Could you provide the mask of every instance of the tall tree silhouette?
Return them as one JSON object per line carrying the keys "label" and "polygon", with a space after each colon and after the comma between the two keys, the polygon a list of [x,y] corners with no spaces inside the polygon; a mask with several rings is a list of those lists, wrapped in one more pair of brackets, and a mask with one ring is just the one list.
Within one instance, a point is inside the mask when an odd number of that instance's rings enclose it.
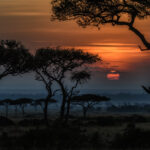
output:
{"label": "tall tree silhouette", "polygon": [[8,75],[16,75],[30,71],[30,67],[32,67],[31,63],[32,61],[32,57],[26,48],[19,42],[12,40],[4,40],[0,41],[0,80]]}
{"label": "tall tree silhouette", "polygon": [[52,13],[53,11],[52,20],[53,20],[57,19],[62,21],[69,20],[74,20],[78,23],[77,24],[83,27],[92,26],[94,26],[100,29],[100,26],[106,24],[112,24],[113,26],[118,25],[122,26],[126,26],[140,38],[144,45],[145,45],[146,49],[140,49],[143,50],[149,50],[150,48],[150,44],[145,37],[134,25],[136,18],[141,19],[141,20],[147,18],[150,14],[150,0],[52,0]]}
{"label": "tall tree silhouette", "polygon": [[48,104],[49,102],[56,93],[59,90],[55,90],[53,87],[54,82],[54,78],[52,78],[54,75],[53,69],[54,69],[53,65],[53,61],[56,61],[53,58],[54,54],[53,56],[54,50],[48,48],[42,49],[42,48],[37,50],[35,55],[34,58],[34,70],[36,73],[36,80],[43,82],[44,86],[45,84],[45,88],[47,91],[47,96],[44,101],[45,102],[44,105],[44,119],[47,125],[48,125]]}
{"label": "tall tree silhouette", "polygon": [[[67,102],[68,94],[68,90],[70,94],[71,92],[71,90],[66,87],[65,80],[67,76],[75,71],[75,69],[80,69],[80,72],[83,66],[87,64],[91,64],[96,62],[101,59],[99,59],[99,56],[88,53],[81,51],[83,50],[67,49],[62,49],[58,48],[54,49],[50,48],[45,48],[47,49],[40,49],[36,52],[35,59],[36,72],[38,76],[37,75],[37,79],[43,81],[43,82],[45,85],[49,95],[48,96],[49,98],[53,96],[57,90],[54,90],[53,92],[52,86],[54,82],[58,84],[60,88],[62,95],[62,101],[60,113],[60,118],[64,118],[65,112],[65,107]],[[77,85],[81,79],[77,79],[76,77]],[[73,87],[72,87],[73,89],[75,88]],[[75,76],[74,79],[75,81]],[[47,102],[48,104],[48,99]]]}
{"label": "tall tree silhouette", "polygon": [[[55,67],[59,70],[57,78],[55,80],[60,87],[62,94],[62,101],[60,114],[60,118],[63,119],[65,115],[65,108],[68,101],[67,115],[68,117],[69,113],[70,101],[71,97],[75,94],[76,91],[75,90],[80,83],[81,85],[83,80],[84,81],[88,79],[90,75],[89,74],[85,68],[83,69],[84,66],[90,64],[92,64],[98,61],[100,61],[100,58],[96,55],[95,55],[81,51],[83,50],[68,49],[64,49],[62,50],[58,50],[57,59],[57,61],[55,61],[59,63],[55,63]],[[72,87],[71,86],[67,86],[66,81],[68,76],[66,75],[71,74],[72,74],[71,80],[75,82],[74,83]]]}

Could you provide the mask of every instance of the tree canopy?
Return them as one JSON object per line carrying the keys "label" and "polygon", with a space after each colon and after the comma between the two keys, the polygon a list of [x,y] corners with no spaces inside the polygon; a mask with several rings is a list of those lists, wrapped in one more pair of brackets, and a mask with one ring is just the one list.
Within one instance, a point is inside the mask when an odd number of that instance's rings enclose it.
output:
{"label": "tree canopy", "polygon": [[76,96],[72,98],[72,102],[79,103],[77,102],[81,103],[79,102],[84,103],[90,102],[95,103],[104,101],[108,101],[111,99],[105,96],[103,96],[92,94],[84,94],[82,95]]}
{"label": "tree canopy", "polygon": [[82,95],[74,96],[71,100],[72,103],[76,105],[78,105],[82,107],[83,113],[84,118],[86,118],[87,111],[92,108],[93,108],[93,106],[103,101],[109,101],[110,99],[109,97],[97,95],[95,94],[84,94]]}
{"label": "tree canopy", "polygon": [[113,25],[123,25],[128,26],[130,30],[134,32],[141,40],[146,47],[146,49],[150,49],[150,44],[139,30],[134,27],[134,23],[136,18],[140,19],[144,19],[150,16],[150,0],[52,0],[52,12],[53,12],[52,16],[52,20],[59,20],[63,21],[68,20],[74,20],[78,23],[77,24],[83,27],[92,26],[96,26],[99,30],[101,26],[101,25],[108,24],[108,23]]}
{"label": "tree canopy", "polygon": [[0,42],[0,79],[8,75],[16,75],[30,71],[31,67],[32,67],[31,62],[32,64],[32,57],[31,55],[25,47],[19,42],[12,40],[3,40],[1,41]]}
{"label": "tree canopy", "polygon": [[[35,55],[34,61],[35,65],[35,69],[37,73],[38,77],[38,80],[40,80],[44,82],[48,88],[47,88],[51,96],[53,96],[53,92],[52,85],[54,82],[58,85],[60,89],[62,94],[62,98],[61,113],[60,113],[63,119],[65,111],[65,106],[68,98],[69,98],[73,95],[74,91],[78,85],[79,84],[81,84],[86,81],[90,78],[90,75],[88,71],[83,69],[83,66],[88,64],[92,64],[100,60],[102,60],[96,55],[94,55],[90,53],[84,52],[81,50],[73,49],[69,49],[55,48],[57,49],[49,48],[40,48],[42,49],[38,49]],[[65,79],[66,80],[68,76],[69,73],[71,77],[71,81],[75,84],[71,87],[67,87]],[[69,104],[68,107],[69,109]]]}

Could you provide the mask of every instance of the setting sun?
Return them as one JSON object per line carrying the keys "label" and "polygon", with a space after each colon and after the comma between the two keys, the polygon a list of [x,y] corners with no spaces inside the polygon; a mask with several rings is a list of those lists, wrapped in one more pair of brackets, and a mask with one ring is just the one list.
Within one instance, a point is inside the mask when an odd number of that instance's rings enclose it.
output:
{"label": "setting sun", "polygon": [[120,74],[113,70],[111,71],[107,74],[107,79],[110,80],[119,80],[120,76]]}

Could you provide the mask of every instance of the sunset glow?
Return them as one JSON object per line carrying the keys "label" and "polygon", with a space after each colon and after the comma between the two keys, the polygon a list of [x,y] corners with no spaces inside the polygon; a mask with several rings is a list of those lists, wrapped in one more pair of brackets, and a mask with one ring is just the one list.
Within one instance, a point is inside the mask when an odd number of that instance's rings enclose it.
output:
{"label": "sunset glow", "polygon": [[139,48],[137,46],[133,45],[124,45],[121,43],[108,43],[108,45],[105,44],[105,45],[98,46],[100,43],[98,44],[97,42],[97,46],[92,46],[94,45],[84,46],[75,47],[78,49],[82,49],[88,52],[93,52],[91,53],[98,54],[100,58],[101,56],[102,62],[103,63],[100,63],[94,64],[94,67],[99,67],[109,71],[114,70],[112,69],[117,70],[121,72],[127,72],[131,71],[136,70],[136,67],[144,62],[144,61],[149,59],[149,56],[150,52],[149,51],[143,52],[141,52]]}
{"label": "sunset glow", "polygon": [[[91,66],[91,69],[93,72],[91,83],[92,84],[91,88],[108,87],[115,86],[110,84],[111,80],[118,80],[116,88],[128,83],[127,87],[132,87],[128,85],[130,84],[134,85],[140,89],[140,85],[148,82],[150,74],[149,70],[150,66],[149,62],[150,58],[150,51],[145,51],[141,52],[137,45],[141,45],[143,49],[142,43],[137,36],[133,33],[125,26],[111,26],[110,24],[101,26],[100,30],[94,27],[88,27],[84,29],[80,27],[73,21],[60,22],[58,21],[50,21],[51,13],[51,6],[50,4],[51,0],[47,0],[43,1],[39,0],[12,0],[0,0],[0,39],[14,39],[22,42],[28,48],[29,48],[34,54],[37,48],[46,47],[57,47],[57,46],[69,48],[83,49],[84,51],[99,55],[102,61]],[[150,17],[142,21],[137,19],[135,23],[135,26],[144,33],[148,40],[150,40],[149,35]],[[112,70],[117,72],[111,72]]]}

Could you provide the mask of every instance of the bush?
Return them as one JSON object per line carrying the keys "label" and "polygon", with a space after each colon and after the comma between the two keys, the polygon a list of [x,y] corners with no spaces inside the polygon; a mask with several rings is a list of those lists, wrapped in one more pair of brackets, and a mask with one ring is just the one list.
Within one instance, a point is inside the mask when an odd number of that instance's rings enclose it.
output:
{"label": "bush", "polygon": [[117,125],[118,122],[116,121],[115,117],[109,116],[105,117],[107,116],[100,116],[102,117],[98,117],[97,120],[97,124],[101,126],[110,126]]}
{"label": "bush", "polygon": [[44,125],[45,121],[44,123],[44,120],[36,119],[23,119],[25,120],[21,120],[18,124],[18,125],[23,126],[37,126]]}
{"label": "bush", "polygon": [[0,117],[0,126],[5,126],[3,127],[7,126],[11,126],[16,124],[11,120],[5,117],[1,116]]}
{"label": "bush", "polygon": [[150,135],[150,131],[145,131],[138,128],[136,128],[134,124],[128,124],[123,133],[124,134],[117,134],[113,141],[112,142],[112,147],[115,148],[120,148],[122,149],[127,148],[125,149],[130,148],[150,148],[150,141],[149,143]]}
{"label": "bush", "polygon": [[94,132],[92,135],[91,140],[90,138],[90,142],[92,146],[92,148],[98,148],[103,147],[103,141],[101,137],[98,132]]}
{"label": "bush", "polygon": [[[87,137],[83,131],[76,127],[56,127],[58,128],[42,129],[37,129],[26,131],[23,136],[17,137],[12,137],[6,136],[5,135],[5,140],[3,140],[0,146],[2,146],[9,149],[11,148],[12,149],[17,147],[27,149],[40,148],[38,149],[56,148],[57,150],[61,149],[59,150],[66,149],[64,150],[71,149],[76,149],[80,148],[85,147],[89,144],[89,141]],[[4,136],[1,136],[0,140],[3,139],[4,139]]]}

